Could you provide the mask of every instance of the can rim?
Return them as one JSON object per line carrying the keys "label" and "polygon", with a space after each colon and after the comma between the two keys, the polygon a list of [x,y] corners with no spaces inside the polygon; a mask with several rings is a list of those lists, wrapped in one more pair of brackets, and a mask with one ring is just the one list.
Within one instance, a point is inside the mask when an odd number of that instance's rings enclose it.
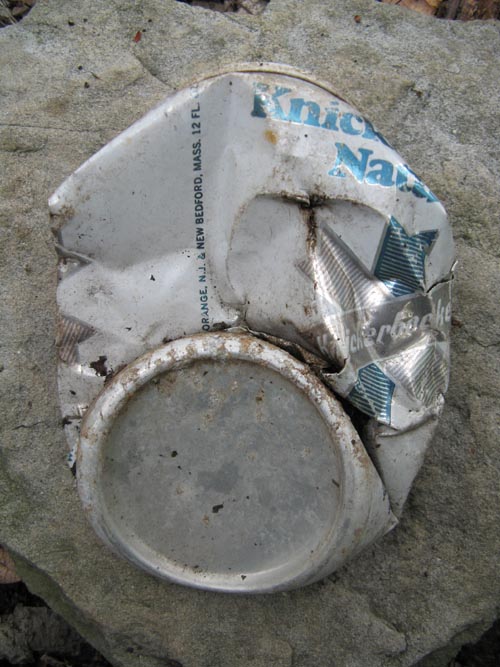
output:
{"label": "can rim", "polygon": [[[356,550],[356,541],[364,542],[360,534],[366,520],[366,504],[370,505],[370,484],[364,485],[364,477],[368,474],[378,476],[352,424],[338,401],[307,366],[280,348],[249,334],[219,332],[200,334],[178,339],[146,353],[130,364],[113,378],[104,388],[90,407],[83,421],[77,459],[77,474],[78,488],[84,508],[95,530],[112,549],[130,561],[156,575],[178,583],[198,588],[230,592],[267,592],[298,587],[317,580],[328,574]],[[336,514],[313,555],[304,556],[272,569],[248,575],[244,580],[231,576],[201,573],[175,565],[148,547],[138,549],[122,541],[109,524],[100,501],[100,470],[102,459],[100,454],[115,419],[128,400],[143,386],[158,375],[186,367],[199,360],[243,360],[260,364],[279,373],[292,382],[315,406],[331,435],[327,447],[333,447],[340,471],[339,505]]]}
{"label": "can rim", "polygon": [[205,70],[205,74],[200,78],[186,78],[185,87],[215,78],[233,73],[238,74],[243,73],[260,73],[275,74],[293,77],[311,84],[318,86],[347,104],[354,106],[348,99],[338,94],[326,80],[316,78],[311,72],[304,70],[282,63],[278,63],[266,61],[243,61],[238,63],[223,65],[210,69]]}

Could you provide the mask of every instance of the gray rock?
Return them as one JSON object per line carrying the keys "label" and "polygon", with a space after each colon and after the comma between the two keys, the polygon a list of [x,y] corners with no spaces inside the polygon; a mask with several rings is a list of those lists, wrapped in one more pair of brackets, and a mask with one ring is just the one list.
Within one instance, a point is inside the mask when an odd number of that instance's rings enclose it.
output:
{"label": "gray rock", "polygon": [[[407,666],[434,652],[433,665],[448,659],[447,644],[476,638],[494,619],[500,595],[500,548],[498,482],[500,459],[498,452],[500,378],[497,287],[500,277],[498,72],[500,68],[500,29],[497,22],[445,22],[367,0],[324,1],[272,0],[262,15],[222,13],[162,0],[122,3],[115,0],[44,0],[18,25],[0,30],[0,147],[2,164],[0,230],[3,251],[0,266],[3,290],[1,328],[2,448],[0,452],[0,540],[15,554],[17,570],[33,591],[41,596],[117,666],[157,667],[179,663],[186,667],[230,667]],[[95,537],[81,510],[73,479],[65,463],[66,451],[55,388],[55,258],[46,203],[48,196],[79,164],[172,91],[205,74],[241,61],[279,61],[313,72],[370,118],[447,206],[458,245],[452,380],[444,416],[398,527],[358,559],[324,582],[292,593],[252,597],[207,594],[155,580],[112,555]],[[138,29],[143,31],[139,43],[132,40]]]}
{"label": "gray rock", "polygon": [[26,607],[18,604],[12,614],[0,617],[0,660],[5,660],[14,665],[32,663],[36,654],[48,652],[70,656],[75,656],[79,653],[82,641],[78,634],[59,617],[46,607]]}

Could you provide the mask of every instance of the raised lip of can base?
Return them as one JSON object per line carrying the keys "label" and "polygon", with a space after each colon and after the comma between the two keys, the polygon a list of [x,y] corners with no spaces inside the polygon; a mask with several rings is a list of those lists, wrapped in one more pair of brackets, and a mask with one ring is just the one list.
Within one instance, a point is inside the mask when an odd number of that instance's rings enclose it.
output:
{"label": "raised lip of can base", "polygon": [[354,106],[351,101],[337,93],[326,80],[318,79],[311,73],[283,63],[250,61],[251,62],[241,62],[233,64],[223,65],[212,70],[206,70],[200,78],[187,78],[182,87],[188,87],[215,78],[232,74],[258,73],[269,74],[276,74],[290,77],[307,82],[325,90],[350,106]]}
{"label": "raised lip of can base", "polygon": [[[130,364],[106,385],[87,412],[83,422],[78,452],[77,473],[78,488],[84,508],[96,532],[114,551],[151,573],[177,583],[197,588],[224,592],[257,593],[291,589],[311,583],[329,574],[355,552],[373,540],[375,535],[363,540],[359,529],[368,524],[372,503],[377,501],[371,484],[364,483],[369,475],[376,475],[377,482],[381,482],[354,428],[338,402],[306,365],[300,362],[283,350],[253,336],[233,333],[206,333],[178,339],[147,353]],[[328,534],[313,557],[304,558],[299,567],[292,568],[286,563],[281,567],[251,575],[241,582],[222,575],[206,576],[175,566],[170,569],[154,563],[154,557],[148,559],[143,553],[152,550],[147,547],[141,553],[120,541],[107,524],[99,503],[99,487],[100,451],[116,417],[129,398],[156,375],[186,367],[196,360],[225,360],[231,359],[249,361],[265,366],[281,374],[298,387],[312,401],[331,432],[342,475],[339,507]],[[381,524],[377,534],[385,532],[390,526]],[[284,574],[278,579],[279,570],[284,570]],[[346,522],[347,514],[351,520]]]}

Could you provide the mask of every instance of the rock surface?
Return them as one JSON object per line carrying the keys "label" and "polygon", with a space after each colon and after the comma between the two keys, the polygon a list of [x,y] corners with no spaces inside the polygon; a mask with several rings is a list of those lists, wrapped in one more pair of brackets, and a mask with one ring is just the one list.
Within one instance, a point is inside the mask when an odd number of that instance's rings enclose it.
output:
{"label": "rock surface", "polygon": [[48,608],[44,607],[26,607],[22,605],[18,605],[12,614],[0,620],[0,660],[5,660],[14,665],[32,663],[36,654],[44,653],[48,648],[56,654],[77,655],[81,644],[81,640],[76,632]]}
{"label": "rock surface", "polygon": [[[224,14],[172,1],[150,0],[125,4],[114,0],[40,0],[22,23],[0,31],[0,147],[2,168],[0,221],[2,302],[1,339],[2,447],[0,454],[0,540],[13,552],[21,578],[117,666],[166,667],[314,667],[331,665],[404,667],[427,656],[425,664],[444,665],[462,643],[476,639],[494,620],[500,596],[499,468],[498,444],[500,379],[497,286],[500,278],[498,185],[500,179],[498,73],[500,66],[500,28],[497,22],[446,22],[367,0],[324,1],[272,0],[262,15]],[[322,583],[295,592],[255,597],[237,597],[199,592],[155,580],[112,555],[94,535],[81,510],[72,475],[66,465],[66,448],[56,396],[55,306],[56,262],[47,210],[47,197],[79,164],[172,91],[197,78],[243,60],[282,62],[312,72],[369,117],[446,205],[457,242],[458,257],[454,313],[452,375],[445,413],[398,527],[358,559]]]}

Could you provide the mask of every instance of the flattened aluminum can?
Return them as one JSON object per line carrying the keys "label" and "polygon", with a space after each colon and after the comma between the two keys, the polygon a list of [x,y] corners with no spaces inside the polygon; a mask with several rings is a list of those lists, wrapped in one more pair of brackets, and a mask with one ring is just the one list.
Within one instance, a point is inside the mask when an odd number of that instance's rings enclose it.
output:
{"label": "flattened aluminum can", "polygon": [[[97,532],[113,549],[145,569],[179,583],[223,591],[262,592],[298,587],[325,576],[395,524],[440,413],[448,380],[452,235],[441,203],[369,121],[325,86],[283,66],[248,67],[210,77],[173,95],[83,164],[54,194],[49,205],[57,225],[60,279],[59,388],[69,441],[76,461],[80,494]],[[357,416],[358,434],[336,396]]]}

